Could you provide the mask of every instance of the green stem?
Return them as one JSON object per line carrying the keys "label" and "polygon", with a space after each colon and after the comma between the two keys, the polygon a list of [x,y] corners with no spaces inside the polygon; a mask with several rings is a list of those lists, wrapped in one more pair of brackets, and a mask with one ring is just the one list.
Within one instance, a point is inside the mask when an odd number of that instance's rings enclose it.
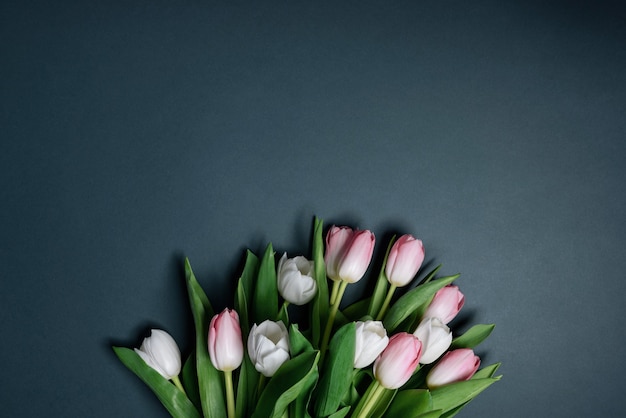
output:
{"label": "green stem", "polygon": [[388,290],[386,297],[380,310],[376,318],[377,322],[378,321],[382,320],[388,309],[393,295],[397,287],[397,286],[391,284],[389,289]]}
{"label": "green stem", "polygon": [[338,280],[332,280],[333,282],[333,284],[329,301],[331,305],[333,305],[337,297],[338,290],[342,281]]}
{"label": "green stem", "polygon": [[226,392],[227,402],[228,418],[235,418],[236,414],[235,413],[235,402],[233,386],[232,371],[224,371],[224,373]]}
{"label": "green stem", "polygon": [[385,388],[379,384],[377,380],[372,381],[373,388],[369,395],[369,396],[359,414],[356,418],[366,418],[370,416],[371,410],[375,407],[379,397],[384,392]]}
{"label": "green stem", "polygon": [[257,399],[261,397],[260,396],[264,389],[266,381],[266,379],[265,375],[261,374],[260,374],[257,387]]}
{"label": "green stem", "polygon": [[181,390],[185,395],[186,393],[183,386],[182,385],[178,376],[174,376],[171,380],[179,390]]}
{"label": "green stem", "polygon": [[320,364],[322,363],[328,344],[334,321],[336,315],[342,298],[348,283],[345,281],[341,281],[338,288],[334,303],[330,305],[330,310],[328,319],[323,336],[322,342],[320,346]]}

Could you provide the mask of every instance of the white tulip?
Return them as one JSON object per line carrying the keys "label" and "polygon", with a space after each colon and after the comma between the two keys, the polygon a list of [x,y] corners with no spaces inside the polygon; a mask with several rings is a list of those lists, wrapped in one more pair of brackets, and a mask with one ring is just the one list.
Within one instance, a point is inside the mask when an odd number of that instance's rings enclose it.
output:
{"label": "white tulip", "polygon": [[268,320],[263,321],[260,325],[254,324],[250,332],[247,343],[248,352],[249,356],[257,371],[268,377],[273,376],[281,365],[289,359],[288,331],[282,321],[275,322]]}
{"label": "white tulip", "polygon": [[145,362],[149,366],[158,372],[163,377],[168,380],[175,378],[180,373],[181,367],[181,357],[179,349],[175,341],[167,332],[156,329],[151,329],[151,336],[144,339],[139,349],[134,350]]}
{"label": "white tulip", "polygon": [[388,345],[389,339],[381,321],[375,321],[369,320],[364,322],[358,321],[355,323],[356,327],[356,338],[354,364],[354,368],[362,368],[366,367],[372,363]]}
{"label": "white tulip", "polygon": [[450,346],[452,339],[452,331],[438,318],[425,318],[419,325],[413,334],[422,342],[422,355],[419,362],[422,364],[431,364],[441,356]]}
{"label": "white tulip", "polygon": [[311,301],[316,294],[317,290],[317,286],[315,281],[312,276],[313,273],[314,263],[301,256],[288,259],[285,252],[279,261],[277,276],[277,283],[279,292],[284,299],[291,304],[302,305]]}

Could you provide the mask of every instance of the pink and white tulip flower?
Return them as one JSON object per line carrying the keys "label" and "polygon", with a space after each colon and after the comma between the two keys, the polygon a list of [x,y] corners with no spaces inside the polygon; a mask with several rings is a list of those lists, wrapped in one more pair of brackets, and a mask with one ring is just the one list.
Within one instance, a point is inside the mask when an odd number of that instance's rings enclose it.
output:
{"label": "pink and white tulip flower", "polygon": [[457,286],[448,285],[439,290],[434,296],[432,301],[424,313],[423,318],[429,318],[433,317],[438,318],[445,324],[447,324],[453,319],[454,319],[464,304],[464,295],[462,294]]}
{"label": "pink and white tulip flower", "polygon": [[437,360],[450,346],[452,339],[452,333],[449,327],[447,327],[439,318],[426,318],[421,322],[413,333],[422,343],[422,355],[420,359],[420,364],[430,364]]}
{"label": "pink and white tulip flower", "polygon": [[338,274],[338,266],[347,245],[351,239],[354,231],[351,228],[343,226],[341,227],[333,226],[328,232],[326,236],[326,247],[324,259],[326,266],[326,272],[328,277],[336,281],[340,280]]}
{"label": "pink and white tulip flower", "polygon": [[451,383],[468,380],[473,376],[480,366],[480,358],[474,354],[473,350],[469,349],[456,349],[445,354],[429,373],[426,379],[427,386],[431,389],[439,387]]}
{"label": "pink and white tulip flower", "polygon": [[214,316],[211,320],[208,333],[208,349],[211,361],[214,367],[219,370],[227,372],[237,369],[241,365],[243,358],[243,348],[242,335],[237,312],[226,308],[219,314]]}
{"label": "pink and white tulip flower", "polygon": [[317,291],[316,281],[312,278],[314,263],[302,256],[297,256],[291,259],[287,258],[287,254],[285,252],[278,263],[277,276],[277,284],[279,293],[287,302],[297,305],[304,305],[313,299]]}
{"label": "pink and white tulip flower", "polygon": [[167,380],[172,379],[179,375],[181,368],[181,355],[178,347],[175,341],[167,332],[157,329],[151,329],[151,336],[144,339],[139,349],[135,349],[135,352],[143,359],[146,364],[156,371]]}
{"label": "pink and white tulip flower", "polygon": [[354,368],[363,368],[369,366],[381,353],[388,346],[389,339],[381,321],[375,321],[370,320],[363,322],[358,320],[355,324],[356,332]]}
{"label": "pink and white tulip flower", "polygon": [[339,279],[348,283],[354,283],[360,280],[364,275],[370,263],[373,253],[375,241],[375,236],[370,230],[354,231],[351,239],[347,244],[344,252],[337,266],[337,275]]}
{"label": "pink and white tulip flower", "polygon": [[390,251],[385,268],[385,273],[389,282],[396,287],[401,287],[407,285],[416,275],[425,257],[424,248],[421,240],[416,239],[411,235],[407,234],[400,237],[393,245]]}
{"label": "pink and white tulip flower", "polygon": [[376,360],[373,367],[373,372],[376,379],[380,385],[388,389],[396,389],[405,384],[417,368],[421,354],[422,345],[418,338],[411,334],[404,332],[392,335],[386,348]]}

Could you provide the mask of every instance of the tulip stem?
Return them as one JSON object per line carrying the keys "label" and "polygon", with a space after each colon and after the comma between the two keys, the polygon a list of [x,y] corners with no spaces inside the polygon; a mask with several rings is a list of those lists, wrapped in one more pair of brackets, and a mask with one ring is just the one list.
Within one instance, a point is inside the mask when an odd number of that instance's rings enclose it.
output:
{"label": "tulip stem", "polygon": [[333,280],[333,284],[330,297],[330,304],[333,305],[337,297],[337,295],[341,281],[339,280]]}
{"label": "tulip stem", "polygon": [[358,418],[364,418],[369,417],[372,410],[376,405],[378,399],[384,391],[386,389],[375,379],[372,383],[372,388],[370,393],[357,417]]}
{"label": "tulip stem", "polygon": [[236,414],[235,413],[235,402],[233,386],[232,371],[224,371],[225,384],[226,390],[227,404],[228,418],[235,418]]}
{"label": "tulip stem", "polygon": [[184,389],[178,376],[173,376],[172,379],[171,379],[175,386],[185,394],[187,394],[186,393]]}
{"label": "tulip stem", "polygon": [[397,286],[391,284],[389,289],[388,290],[386,297],[380,310],[376,318],[377,322],[378,321],[382,320],[388,309],[392,298]]}
{"label": "tulip stem", "polygon": [[261,374],[260,374],[257,387],[257,399],[259,398],[264,389],[266,381],[266,379],[265,375]]}
{"label": "tulip stem", "polygon": [[334,301],[331,305],[328,319],[323,336],[322,342],[320,348],[320,363],[322,363],[327,347],[330,337],[336,315],[342,298],[348,283],[348,282],[342,280],[339,284],[336,296]]}

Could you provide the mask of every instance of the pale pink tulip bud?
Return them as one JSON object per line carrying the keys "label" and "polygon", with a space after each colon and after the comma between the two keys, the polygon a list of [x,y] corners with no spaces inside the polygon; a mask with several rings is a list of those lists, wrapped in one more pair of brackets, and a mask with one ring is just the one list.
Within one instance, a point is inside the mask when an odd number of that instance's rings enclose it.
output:
{"label": "pale pink tulip bud", "polygon": [[449,347],[452,341],[452,331],[438,318],[425,318],[419,325],[413,334],[422,342],[422,355],[420,359],[420,364],[431,364],[445,352]]}
{"label": "pale pink tulip bud", "polygon": [[344,226],[340,227],[334,226],[328,231],[326,238],[326,249],[324,258],[326,266],[326,272],[328,277],[335,281],[339,280],[338,273],[338,265],[345,251],[346,246],[350,241],[353,234],[353,230]]}
{"label": "pale pink tulip bud", "polygon": [[355,324],[356,334],[354,368],[363,368],[369,366],[376,359],[389,343],[389,339],[381,321],[375,321],[370,320],[363,322],[358,320]]}
{"label": "pale pink tulip bud", "polygon": [[373,367],[373,373],[378,382],[384,387],[388,389],[396,389],[405,384],[417,368],[421,354],[421,349],[422,345],[418,338],[411,334],[404,332],[392,335],[386,348],[376,360]]}
{"label": "pale pink tulip bud", "polygon": [[224,309],[220,314],[214,316],[211,320],[208,333],[208,349],[211,361],[215,368],[222,371],[231,371],[237,368],[241,365],[243,358],[243,347],[242,336],[239,321],[239,317],[236,311],[228,309]]}
{"label": "pale pink tulip bud", "polygon": [[355,283],[361,279],[369,266],[373,253],[375,241],[375,235],[367,229],[362,231],[354,231],[352,238],[347,245],[338,265],[337,271],[339,279],[348,283]]}
{"label": "pale pink tulip bud", "polygon": [[445,354],[429,373],[426,378],[427,386],[431,389],[436,388],[451,383],[468,380],[473,376],[480,366],[480,358],[474,354],[472,349],[463,348],[451,351]]}
{"label": "pale pink tulip bud", "polygon": [[411,235],[406,234],[400,237],[393,245],[390,251],[385,268],[385,273],[389,282],[397,287],[401,287],[406,285],[414,278],[424,259],[424,248],[421,240],[416,239]]}
{"label": "pale pink tulip bud", "polygon": [[315,281],[312,276],[313,275],[314,263],[302,256],[298,256],[293,258],[288,258],[285,252],[278,263],[277,276],[277,284],[280,295],[288,302],[297,305],[302,305],[307,303],[313,299],[317,292],[317,286]]}
{"label": "pale pink tulip bud", "polygon": [[146,363],[149,366],[155,370],[166,379],[169,380],[179,375],[181,368],[181,357],[179,349],[175,341],[167,332],[156,329],[151,329],[151,336],[144,339],[139,349],[134,350]]}
{"label": "pale pink tulip bud", "polygon": [[454,319],[464,304],[464,295],[459,290],[458,286],[449,285],[439,290],[435,295],[432,301],[423,316],[425,318],[435,317],[440,319],[444,324],[448,324],[453,319]]}

